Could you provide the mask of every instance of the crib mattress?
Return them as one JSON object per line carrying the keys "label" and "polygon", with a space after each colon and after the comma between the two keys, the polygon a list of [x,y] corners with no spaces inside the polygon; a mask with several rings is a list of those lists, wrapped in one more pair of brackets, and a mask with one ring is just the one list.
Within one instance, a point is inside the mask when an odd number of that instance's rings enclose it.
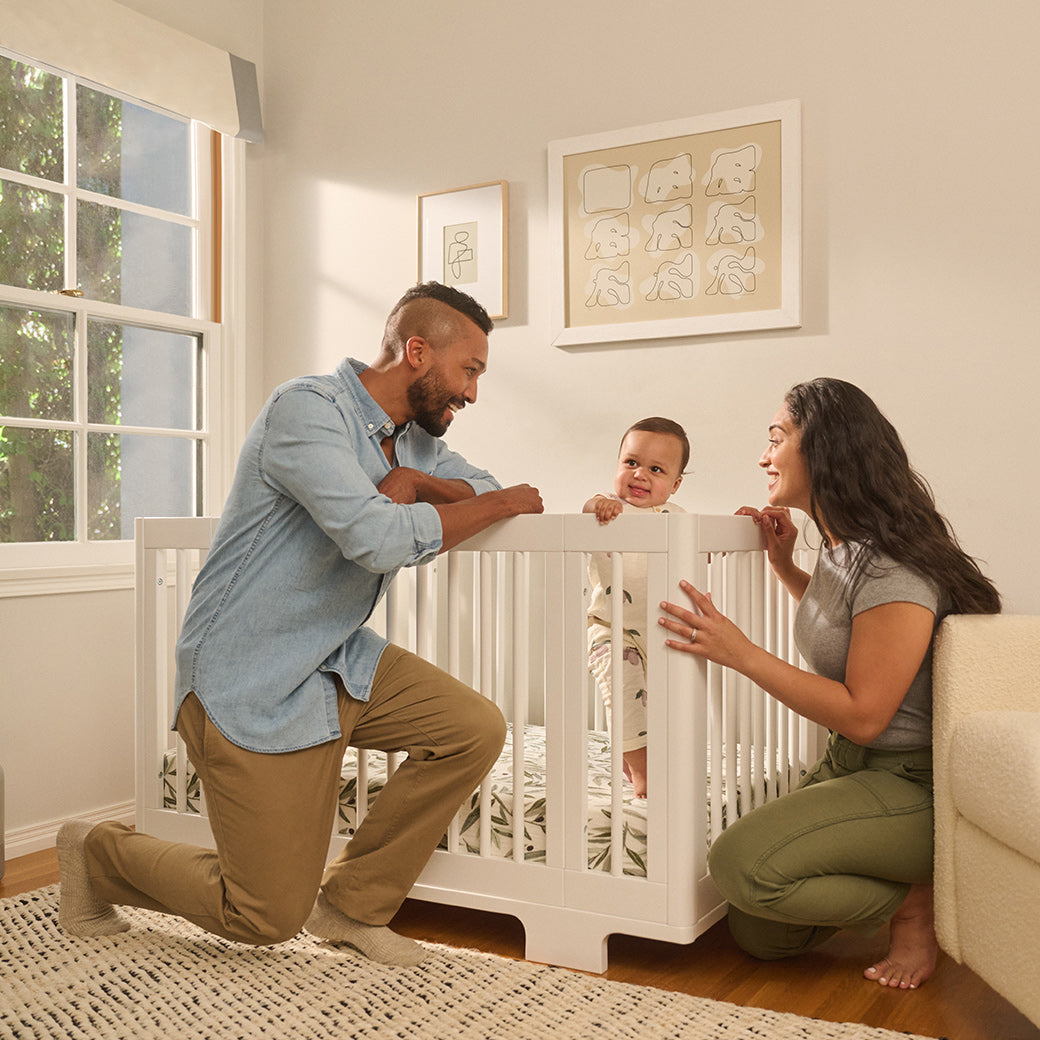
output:
{"label": "crib mattress", "polygon": [[[588,797],[587,844],[589,869],[607,872],[611,871],[611,826],[612,814],[610,744],[607,733],[590,732],[588,742]],[[529,725],[524,727],[523,860],[545,862],[546,850],[546,788],[545,777],[546,743],[544,727]],[[514,837],[513,784],[513,742],[510,730],[503,752],[484,783],[490,786],[490,845],[486,852],[495,857],[512,858]],[[622,802],[623,820],[622,825],[623,875],[646,877],[646,800],[637,799],[626,781]],[[351,836],[357,825],[357,749],[349,748],[343,763],[338,811],[338,833]],[[453,851],[480,854],[480,793],[478,789],[461,807],[458,845]],[[163,758],[163,808],[176,808],[177,755],[170,750]],[[367,786],[370,803],[386,783],[385,757],[380,754],[368,753],[369,767]],[[193,766],[187,762],[186,808],[189,813],[200,813],[200,784]],[[448,848],[446,835],[440,848]]]}

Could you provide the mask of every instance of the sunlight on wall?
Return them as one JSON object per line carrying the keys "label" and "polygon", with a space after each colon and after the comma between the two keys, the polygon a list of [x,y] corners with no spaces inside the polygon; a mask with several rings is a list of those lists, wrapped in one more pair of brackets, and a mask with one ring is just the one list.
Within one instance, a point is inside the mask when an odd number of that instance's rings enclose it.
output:
{"label": "sunlight on wall", "polygon": [[[336,366],[345,354],[371,361],[379,345],[386,316],[393,303],[416,280],[416,202],[414,197],[394,197],[388,193],[330,181],[319,181],[313,185],[315,212],[313,224],[318,236],[314,256],[315,343],[312,354],[322,370]],[[393,280],[395,271],[405,269],[394,298],[386,298],[373,291]],[[411,253],[402,248],[402,242],[410,243]]]}

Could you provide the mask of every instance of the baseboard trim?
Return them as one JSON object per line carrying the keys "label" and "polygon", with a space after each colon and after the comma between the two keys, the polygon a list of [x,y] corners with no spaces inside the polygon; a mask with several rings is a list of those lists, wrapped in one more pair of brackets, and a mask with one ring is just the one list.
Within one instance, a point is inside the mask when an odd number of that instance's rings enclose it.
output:
{"label": "baseboard trim", "polygon": [[111,820],[133,826],[135,821],[135,802],[129,801],[93,811],[9,831],[5,834],[5,859],[10,859],[55,847],[58,829],[68,819],[78,819],[93,823],[98,823]]}

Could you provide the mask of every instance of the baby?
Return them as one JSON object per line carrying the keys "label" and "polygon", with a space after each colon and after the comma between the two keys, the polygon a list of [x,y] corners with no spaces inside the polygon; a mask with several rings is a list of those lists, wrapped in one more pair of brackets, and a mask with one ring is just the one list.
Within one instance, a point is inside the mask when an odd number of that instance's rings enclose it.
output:
{"label": "baby", "polygon": [[[667,502],[679,487],[690,455],[690,444],[682,426],[671,420],[654,416],[630,426],[622,439],[612,495],[596,495],[583,505],[583,512],[595,514],[601,524],[607,524],[624,511],[683,512],[682,508]],[[647,613],[645,560],[638,554],[626,554],[624,561],[622,675],[624,772],[632,783],[637,797],[646,798],[646,633]],[[612,608],[611,567],[608,553],[592,553],[589,572],[593,588],[588,613],[589,667],[606,708],[609,726],[612,684],[611,612]]]}

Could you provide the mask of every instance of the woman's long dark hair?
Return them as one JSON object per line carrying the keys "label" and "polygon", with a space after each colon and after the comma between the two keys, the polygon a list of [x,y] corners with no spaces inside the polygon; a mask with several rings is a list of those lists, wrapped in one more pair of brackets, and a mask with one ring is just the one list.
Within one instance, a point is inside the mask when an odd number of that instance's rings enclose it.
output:
{"label": "woman's long dark hair", "polygon": [[[836,542],[854,542],[879,552],[937,582],[947,593],[954,613],[1000,613],[1000,596],[993,584],[983,575],[976,561],[962,550],[947,520],[937,511],[933,495],[926,481],[912,468],[899,435],[868,395],[852,384],[832,378],[821,378],[792,387],[784,401],[800,436],[800,448],[807,464],[811,495],[811,515],[822,534]],[[858,574],[869,562],[863,553],[855,565]]]}

